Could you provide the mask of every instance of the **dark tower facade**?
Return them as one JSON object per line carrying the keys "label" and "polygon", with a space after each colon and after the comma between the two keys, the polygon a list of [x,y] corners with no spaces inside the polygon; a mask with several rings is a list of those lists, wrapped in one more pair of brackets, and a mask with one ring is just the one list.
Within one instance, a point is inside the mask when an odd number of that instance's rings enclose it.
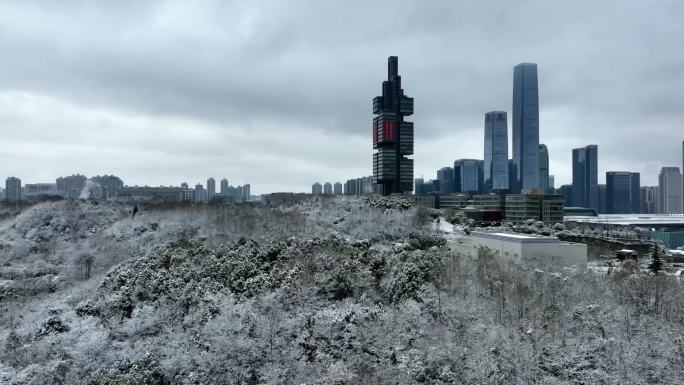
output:
{"label": "dark tower facade", "polygon": [[398,74],[398,58],[391,55],[388,59],[388,80],[382,83],[382,96],[377,96],[373,100],[373,147],[376,151],[373,155],[373,182],[378,186],[378,192],[384,195],[409,192],[413,189],[413,159],[406,158],[414,153],[414,130],[413,123],[403,120],[413,114],[414,106],[413,98],[405,96],[401,84],[401,78]]}
{"label": "dark tower facade", "polygon": [[522,63],[514,67],[512,136],[513,148],[513,159],[515,166],[515,174],[516,186],[510,186],[511,192],[518,193],[524,189],[540,189],[539,166],[539,111],[537,65],[533,63]]}

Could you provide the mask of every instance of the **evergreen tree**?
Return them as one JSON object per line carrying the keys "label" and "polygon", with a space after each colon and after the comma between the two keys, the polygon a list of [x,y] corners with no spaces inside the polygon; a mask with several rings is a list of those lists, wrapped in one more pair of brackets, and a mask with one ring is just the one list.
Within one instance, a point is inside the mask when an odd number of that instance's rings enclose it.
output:
{"label": "evergreen tree", "polygon": [[648,267],[650,271],[657,275],[661,271],[663,267],[662,265],[662,261],[659,254],[658,246],[657,244],[653,246],[652,256],[652,260]]}

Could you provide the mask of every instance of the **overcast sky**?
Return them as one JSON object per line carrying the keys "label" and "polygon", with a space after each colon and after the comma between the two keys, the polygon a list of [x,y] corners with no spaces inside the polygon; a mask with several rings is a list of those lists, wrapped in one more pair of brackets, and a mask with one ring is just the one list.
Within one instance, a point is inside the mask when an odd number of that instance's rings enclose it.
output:
{"label": "overcast sky", "polygon": [[309,191],[312,182],[338,181],[372,174],[371,114],[372,98],[380,94],[388,55],[399,55],[399,68],[406,94],[415,98],[415,175],[434,179],[436,170],[460,158],[483,158],[483,113],[493,110],[511,111],[513,66],[524,61],[538,63],[540,102],[540,141],[550,148],[550,173],[556,175],[556,186],[571,181],[571,148],[598,144],[600,182],[609,170],[641,171],[643,185],[656,183],[661,165],[681,166],[684,135],[684,13],[683,1],[383,1],[47,1],[4,1],[0,5],[0,178],[16,175],[25,183],[54,181],[57,176],[80,173],[90,176],[103,173],[119,175],[127,185],[170,185],[204,183],[209,176],[228,179],[231,184],[251,183],[253,193],[280,191]]}

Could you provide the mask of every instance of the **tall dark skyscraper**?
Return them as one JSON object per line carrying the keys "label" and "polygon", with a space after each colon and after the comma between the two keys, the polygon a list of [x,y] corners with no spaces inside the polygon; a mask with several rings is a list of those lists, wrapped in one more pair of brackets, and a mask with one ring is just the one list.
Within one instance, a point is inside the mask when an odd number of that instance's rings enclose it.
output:
{"label": "tall dark skyscraper", "polygon": [[573,206],[573,201],[572,194],[573,190],[572,185],[561,185],[559,189],[558,193],[563,196],[564,204],[567,207]]}
{"label": "tall dark skyscraper", "polygon": [[513,159],[509,159],[508,162],[508,169],[509,181],[508,183],[510,192],[520,191],[520,189],[517,185],[517,171],[515,163]]}
{"label": "tall dark skyscraper", "polygon": [[503,111],[492,111],[485,114],[484,165],[484,188],[485,192],[489,192],[493,190],[509,190],[508,155],[507,113]]}
{"label": "tall dark skyscraper", "polygon": [[461,167],[461,162],[460,160],[456,160],[453,167],[454,173],[454,193],[460,193],[462,192],[462,188]]}
{"label": "tall dark skyscraper", "polygon": [[609,214],[621,214],[640,213],[641,200],[640,195],[640,173],[611,171],[606,173],[606,202],[607,208],[606,212]]}
{"label": "tall dark skyscraper", "polygon": [[537,65],[532,63],[524,63],[514,66],[512,129],[513,156],[516,172],[515,178],[516,185],[511,191],[517,193],[522,189],[540,189],[539,164],[539,111]]}
{"label": "tall dark skyscraper", "polygon": [[451,167],[443,167],[437,171],[437,179],[440,183],[440,193],[446,195],[451,194],[455,192],[454,177],[454,169]]}
{"label": "tall dark skyscraper", "polygon": [[572,169],[573,167],[572,180],[573,189],[572,196],[572,205],[577,207],[594,208],[598,213],[599,207],[598,180],[598,158],[597,154],[598,150],[596,145],[590,145],[583,148],[573,149],[573,158]]}
{"label": "tall dark skyscraper", "polygon": [[413,160],[405,157],[414,153],[414,130],[413,123],[404,121],[405,117],[412,115],[414,110],[414,102],[413,98],[405,96],[401,84],[401,78],[398,74],[398,58],[391,55],[388,59],[388,80],[382,83],[382,96],[378,96],[373,99],[373,113],[377,116],[373,117],[373,148],[377,150],[373,155],[373,183],[378,184],[378,190],[382,195],[409,192],[413,189]]}
{"label": "tall dark skyscraper", "polygon": [[549,157],[548,150],[545,144],[539,144],[539,167],[540,189],[545,193],[549,193]]}
{"label": "tall dark skyscraper", "polygon": [[598,184],[599,205],[597,213],[600,214],[607,214],[608,212],[608,200],[607,185],[605,184]]}

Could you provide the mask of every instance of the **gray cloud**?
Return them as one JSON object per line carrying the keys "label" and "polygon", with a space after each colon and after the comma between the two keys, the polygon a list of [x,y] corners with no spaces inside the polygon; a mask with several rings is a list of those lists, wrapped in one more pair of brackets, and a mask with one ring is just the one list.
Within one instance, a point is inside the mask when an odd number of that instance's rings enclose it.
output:
{"label": "gray cloud", "polygon": [[641,171],[643,184],[654,184],[660,165],[680,165],[684,93],[684,53],[679,46],[684,32],[684,4],[677,1],[602,2],[521,1],[505,5],[500,2],[394,1],[370,2],[261,1],[155,2],[7,2],[0,5],[0,131],[3,137],[0,160],[6,175],[17,175],[26,181],[50,180],[65,173],[115,173],[131,184],[170,184],[203,182],[208,176],[225,177],[236,183],[252,182],[253,191],[306,190],[313,181],[339,180],[370,174],[370,142],[371,98],[379,93],[388,55],[398,55],[406,93],[416,98],[416,174],[434,178],[435,170],[461,157],[482,157],[482,120],[486,110],[511,110],[512,67],[519,62],[537,62],[540,70],[541,140],[549,146],[552,170],[558,184],[570,181],[570,148],[598,143],[601,172],[615,169]]}

